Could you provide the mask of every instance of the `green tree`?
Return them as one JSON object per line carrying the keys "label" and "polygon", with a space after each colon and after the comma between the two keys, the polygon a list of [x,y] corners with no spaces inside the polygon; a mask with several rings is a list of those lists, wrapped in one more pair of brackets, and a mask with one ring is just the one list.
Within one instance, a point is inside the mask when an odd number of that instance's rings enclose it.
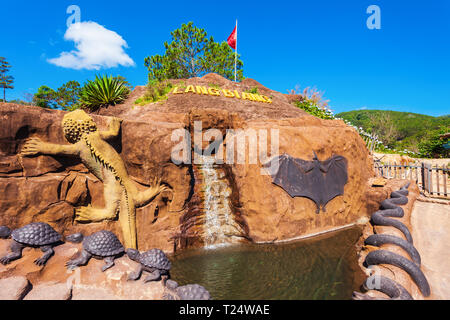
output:
{"label": "green tree", "polygon": [[[202,76],[207,73],[213,72],[229,79],[234,79],[234,70],[235,54],[225,41],[221,43],[214,42],[213,36],[208,38],[205,30],[194,26],[192,21],[186,24],[182,24],[181,28],[175,30],[171,32],[172,40],[170,44],[165,41],[164,46],[166,51],[164,55],[156,55],[145,58],[145,65],[148,69],[148,74],[149,82],[153,80],[161,81],[168,79],[176,79],[196,77]],[[237,80],[243,80],[243,64],[238,55],[237,64]]]}
{"label": "green tree", "polygon": [[428,157],[439,158],[448,158],[450,155],[450,150],[444,147],[444,145],[448,144],[448,139],[442,139],[441,135],[448,133],[450,128],[448,127],[441,127],[437,129],[429,131],[426,137],[419,142],[418,147],[421,154]]}
{"label": "green tree", "polygon": [[394,148],[397,140],[401,139],[401,135],[398,128],[392,118],[391,113],[383,113],[376,115],[371,115],[372,130],[377,136],[381,137],[384,142],[391,148]]}
{"label": "green tree", "polygon": [[68,81],[56,90],[44,85],[39,88],[37,93],[33,96],[33,103],[38,106],[45,108],[71,110],[78,108],[78,102],[80,95],[81,89],[80,84],[76,81]]}
{"label": "green tree", "polygon": [[33,100],[33,104],[42,108],[48,108],[53,109],[57,108],[56,97],[56,92],[51,88],[47,86],[43,85],[44,86],[39,87],[38,92],[34,95]]}
{"label": "green tree", "polygon": [[3,88],[3,101],[6,102],[6,89],[12,89],[15,87],[12,85],[15,79],[11,75],[7,75],[11,66],[6,60],[4,57],[0,57],[0,88]]}
{"label": "green tree", "polygon": [[80,96],[81,89],[80,84],[76,81],[69,81],[58,88],[55,94],[55,100],[59,107],[60,107],[64,110],[72,110],[77,108],[77,103]]}

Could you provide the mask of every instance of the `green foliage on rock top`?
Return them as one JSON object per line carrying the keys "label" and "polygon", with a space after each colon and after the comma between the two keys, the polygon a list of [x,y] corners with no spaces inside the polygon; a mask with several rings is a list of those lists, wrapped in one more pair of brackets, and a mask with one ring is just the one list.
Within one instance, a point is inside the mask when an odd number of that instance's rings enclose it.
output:
{"label": "green foliage on rock top", "polygon": [[289,91],[289,94],[299,96],[298,100],[294,101],[293,104],[299,108],[316,117],[327,120],[331,120],[335,119],[333,112],[329,109],[328,104],[329,101],[324,99],[323,92],[321,92],[315,88],[307,87],[302,90],[298,84],[294,89]]}
{"label": "green foliage on rock top", "polygon": [[245,92],[254,94],[258,94],[258,87],[252,87],[251,89],[245,90]]}
{"label": "green foliage on rock top", "polygon": [[135,104],[143,106],[143,105],[160,101],[167,99],[167,94],[172,90],[173,86],[170,82],[166,81],[162,81],[152,80],[147,84],[146,89],[144,95],[136,100]]}
{"label": "green foliage on rock top", "polygon": [[425,157],[448,157],[448,149],[446,152],[443,146],[447,140],[439,139],[439,135],[450,131],[450,115],[436,117],[414,113],[379,110],[356,110],[335,115],[346,120],[370,133],[375,133],[386,146],[392,149],[402,150],[407,149],[420,154]]}
{"label": "green foliage on rock top", "polygon": [[308,113],[319,118],[327,120],[331,120],[335,119],[333,114],[329,109],[325,109],[318,106],[308,99],[305,99],[297,101],[293,104],[302,109]]}
{"label": "green foliage on rock top", "polygon": [[85,83],[84,87],[81,89],[79,103],[81,107],[94,111],[100,108],[121,103],[128,97],[130,90],[122,78],[113,77],[105,75],[101,77],[97,75],[94,81],[89,80]]}
{"label": "green foliage on rock top", "polygon": [[[171,32],[172,40],[171,44],[164,42],[165,51],[164,55],[155,55],[145,58],[144,63],[148,70],[148,78],[150,83],[153,80],[161,81],[169,79],[178,79],[196,77],[200,77],[208,73],[216,73],[228,79],[234,79],[234,70],[235,54],[225,41],[221,43],[215,42],[213,37],[208,37],[204,29],[195,27],[192,21],[186,24],[182,24],[181,28],[175,30]],[[237,64],[237,80],[243,80],[243,64],[238,55]]]}

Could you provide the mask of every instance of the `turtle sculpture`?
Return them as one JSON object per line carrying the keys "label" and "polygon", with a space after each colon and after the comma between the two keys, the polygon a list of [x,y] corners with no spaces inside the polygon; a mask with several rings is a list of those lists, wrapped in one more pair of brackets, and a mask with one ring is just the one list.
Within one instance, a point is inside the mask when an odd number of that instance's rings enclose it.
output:
{"label": "turtle sculpture", "polygon": [[127,249],[127,254],[130,259],[139,263],[140,263],[139,269],[135,272],[129,275],[128,280],[135,280],[139,279],[143,271],[151,273],[145,278],[144,282],[159,280],[161,277],[165,281],[170,276],[169,271],[171,267],[171,263],[167,257],[162,250],[158,249],[154,249],[141,253],[137,250],[133,249]]}
{"label": "turtle sculpture", "polygon": [[0,263],[5,265],[14,260],[20,259],[22,256],[22,252],[23,248],[27,247],[40,248],[44,254],[33,262],[39,266],[44,266],[46,263],[54,253],[53,247],[62,243],[62,235],[55,231],[49,224],[42,222],[34,222],[12,231],[11,229],[5,226],[0,226],[0,237],[5,239],[11,236],[13,241],[10,247],[11,253],[1,258],[0,259]]}
{"label": "turtle sculpture", "polygon": [[190,284],[182,286],[178,286],[178,283],[172,280],[167,280],[165,284],[165,289],[163,295],[163,300],[211,300],[211,296],[209,292],[202,286],[197,284]]}
{"label": "turtle sculpture", "polygon": [[103,272],[114,266],[114,260],[125,252],[124,247],[114,233],[104,230],[102,230],[85,237],[81,233],[77,233],[67,236],[66,240],[71,242],[78,243],[82,242],[83,248],[81,255],[77,258],[70,260],[65,265],[70,269],[87,264],[92,257],[99,259],[104,259],[106,263],[101,269]]}

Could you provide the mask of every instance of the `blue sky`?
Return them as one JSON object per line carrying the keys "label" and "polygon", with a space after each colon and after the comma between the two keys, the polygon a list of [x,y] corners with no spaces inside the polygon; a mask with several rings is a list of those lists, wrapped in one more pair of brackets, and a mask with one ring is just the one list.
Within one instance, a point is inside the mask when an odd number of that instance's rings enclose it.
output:
{"label": "blue sky", "polygon": [[[11,73],[15,78],[15,89],[7,91],[7,99],[21,99],[25,93],[34,93],[43,84],[55,88],[72,79],[82,83],[100,73],[125,76],[133,85],[145,85],[148,74],[143,62],[146,56],[164,53],[163,42],[170,41],[170,32],[189,21],[203,28],[219,42],[226,39],[239,19],[238,50],[244,63],[244,75],[258,81],[269,88],[285,93],[296,86],[315,86],[324,93],[335,113],[362,108],[373,109],[386,109],[422,113],[436,116],[450,113],[450,0],[412,1],[401,0],[283,1],[190,1],[60,1],[10,1],[3,3],[0,25],[2,32],[0,44],[0,56],[4,56],[13,66]],[[78,5],[81,10],[81,22],[91,21],[115,33],[128,44],[128,48],[124,48],[121,57],[128,56],[135,64],[95,70],[76,70],[52,64],[48,60],[60,57],[60,53],[75,50],[74,41],[64,41],[68,5]],[[381,10],[381,30],[368,30],[366,9],[371,5],[378,5]]]}

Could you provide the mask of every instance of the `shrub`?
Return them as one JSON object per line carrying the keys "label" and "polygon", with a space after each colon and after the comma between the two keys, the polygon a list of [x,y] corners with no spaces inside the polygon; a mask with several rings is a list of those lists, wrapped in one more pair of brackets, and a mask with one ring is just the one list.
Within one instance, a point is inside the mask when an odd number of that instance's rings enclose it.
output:
{"label": "shrub", "polygon": [[220,85],[212,83],[209,83],[208,86],[209,87],[213,88],[220,89]]}
{"label": "shrub", "polygon": [[332,112],[328,107],[328,100],[323,99],[323,93],[319,91],[315,88],[306,87],[304,90],[300,90],[300,86],[296,85],[295,89],[289,91],[289,94],[296,95],[300,96],[298,100],[293,104],[302,109],[308,113],[314,116],[318,117],[322,119],[327,119],[331,120],[335,118]]}
{"label": "shrub", "polygon": [[141,106],[146,104],[164,100],[167,99],[167,95],[173,87],[171,83],[167,81],[163,81],[151,80],[147,85],[145,94],[141,97],[136,100],[135,104],[141,105]]}
{"label": "shrub", "polygon": [[308,113],[319,118],[324,119],[331,120],[335,119],[333,113],[328,109],[323,109],[316,105],[315,105],[313,101],[307,98],[302,99],[304,100],[299,100],[293,103],[297,106],[302,109]]}
{"label": "shrub", "polygon": [[108,76],[105,75],[101,77],[97,76],[94,81],[88,80],[87,82],[81,90],[80,95],[80,104],[91,111],[94,111],[102,107],[105,107],[109,105],[115,105],[124,101],[130,93],[130,89],[126,85],[125,81],[117,77]]}
{"label": "shrub", "polygon": [[446,144],[448,144],[448,139],[443,139],[439,136],[448,132],[448,128],[444,127],[440,127],[439,129],[435,130],[431,130],[428,134],[418,145],[419,150],[422,155],[427,157],[440,158],[448,158],[450,155],[450,150],[445,147]]}
{"label": "shrub", "polygon": [[258,88],[256,87],[254,87],[250,89],[245,91],[245,92],[254,94],[258,94]]}

